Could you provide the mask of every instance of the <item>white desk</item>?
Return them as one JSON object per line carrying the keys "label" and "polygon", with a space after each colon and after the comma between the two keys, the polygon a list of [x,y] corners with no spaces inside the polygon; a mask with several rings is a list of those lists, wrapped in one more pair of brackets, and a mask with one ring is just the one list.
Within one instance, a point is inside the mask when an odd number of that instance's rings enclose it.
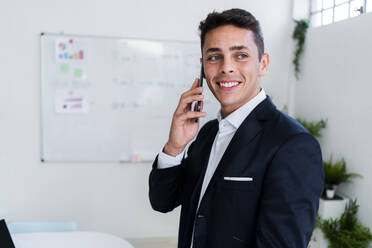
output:
{"label": "white desk", "polygon": [[31,233],[13,234],[11,235],[16,248],[134,248],[130,243],[123,239],[113,235],[109,234],[93,232],[82,232],[53,232]]}

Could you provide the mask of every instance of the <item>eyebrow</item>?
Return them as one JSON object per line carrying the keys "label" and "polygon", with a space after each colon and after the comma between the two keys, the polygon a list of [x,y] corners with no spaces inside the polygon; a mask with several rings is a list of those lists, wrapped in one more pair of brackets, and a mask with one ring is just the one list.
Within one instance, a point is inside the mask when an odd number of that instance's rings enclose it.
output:
{"label": "eyebrow", "polygon": [[207,49],[206,53],[215,52],[219,52],[222,50],[219,48],[210,48],[208,49]]}
{"label": "eyebrow", "polygon": [[[242,50],[246,50],[250,51],[251,50],[247,47],[243,45],[236,45],[238,46],[233,46],[228,49],[231,51]],[[206,53],[214,52],[218,52],[223,51],[219,48],[210,48],[208,49],[207,49]]]}
{"label": "eyebrow", "polygon": [[247,47],[243,45],[238,45],[240,46],[234,46],[230,47],[229,51],[230,49],[230,51],[239,50],[246,50],[250,51],[251,50]]}

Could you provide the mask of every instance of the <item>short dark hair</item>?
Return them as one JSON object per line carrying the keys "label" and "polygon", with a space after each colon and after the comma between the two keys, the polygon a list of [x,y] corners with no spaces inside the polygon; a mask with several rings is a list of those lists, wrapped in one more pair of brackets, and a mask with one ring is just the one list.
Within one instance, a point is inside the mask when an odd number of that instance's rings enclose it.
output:
{"label": "short dark hair", "polygon": [[237,27],[244,28],[250,30],[254,33],[254,40],[256,45],[258,49],[258,56],[260,61],[262,56],[264,52],[264,41],[260,25],[258,20],[249,12],[242,9],[234,8],[232,9],[221,12],[221,13],[214,11],[208,15],[206,19],[200,22],[199,28],[201,41],[201,49],[202,49],[205,41],[205,37],[208,32],[218,27],[226,25],[233,25]]}

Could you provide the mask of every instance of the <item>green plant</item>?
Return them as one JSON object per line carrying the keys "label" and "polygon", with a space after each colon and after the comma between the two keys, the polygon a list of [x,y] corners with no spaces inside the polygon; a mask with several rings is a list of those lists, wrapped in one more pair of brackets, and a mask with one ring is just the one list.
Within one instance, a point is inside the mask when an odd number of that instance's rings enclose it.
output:
{"label": "green plant", "polygon": [[304,47],[306,36],[307,30],[309,26],[309,21],[305,19],[300,19],[302,20],[294,20],[296,24],[295,28],[292,34],[292,38],[297,42],[294,56],[293,63],[295,67],[295,75],[297,80],[299,79],[300,67],[300,66],[299,62],[304,49]]}
{"label": "green plant", "polygon": [[325,128],[327,124],[327,120],[314,121],[310,122],[300,118],[296,118],[296,120],[300,122],[312,135],[318,138],[322,137],[321,136],[321,130]]}
{"label": "green plant", "polygon": [[372,240],[372,236],[369,228],[363,226],[357,218],[357,214],[359,206],[356,202],[356,200],[350,202],[350,204],[346,206],[344,212],[339,219],[324,219],[319,218],[318,226],[322,231],[329,242],[328,248],[367,248]]}
{"label": "green plant", "polygon": [[338,185],[345,182],[350,182],[352,178],[359,177],[361,177],[361,175],[354,173],[347,173],[346,168],[346,163],[344,159],[343,158],[338,161],[334,163],[332,161],[332,155],[329,160],[323,162],[324,166],[325,177],[325,181],[326,187],[330,187],[332,185]]}

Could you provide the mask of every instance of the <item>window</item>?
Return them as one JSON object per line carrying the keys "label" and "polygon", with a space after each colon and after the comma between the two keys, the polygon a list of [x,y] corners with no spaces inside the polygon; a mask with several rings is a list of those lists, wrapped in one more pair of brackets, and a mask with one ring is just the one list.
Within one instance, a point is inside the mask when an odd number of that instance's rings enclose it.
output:
{"label": "window", "polygon": [[368,12],[372,12],[372,0],[367,0],[366,9],[367,14]]}
{"label": "window", "polygon": [[372,0],[310,0],[310,23],[312,27],[316,27],[333,23],[363,14],[365,13],[372,12]]}

